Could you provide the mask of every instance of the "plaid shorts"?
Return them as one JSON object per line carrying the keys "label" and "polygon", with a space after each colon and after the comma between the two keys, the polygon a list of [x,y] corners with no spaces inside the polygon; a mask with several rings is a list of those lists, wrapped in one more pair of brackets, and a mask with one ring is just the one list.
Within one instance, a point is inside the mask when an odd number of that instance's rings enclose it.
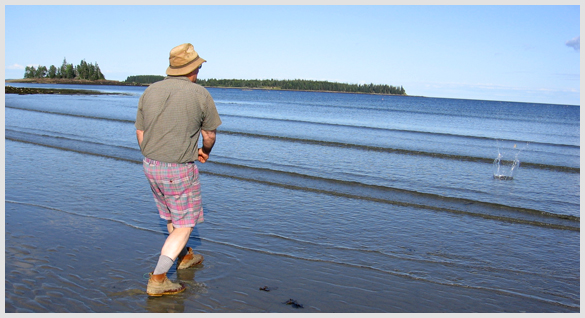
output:
{"label": "plaid shorts", "polygon": [[179,163],[166,163],[146,158],[143,161],[144,172],[150,184],[153,195],[161,218],[172,221],[173,226],[177,228],[192,227],[204,221],[198,170],[198,167],[193,163],[177,164]]}

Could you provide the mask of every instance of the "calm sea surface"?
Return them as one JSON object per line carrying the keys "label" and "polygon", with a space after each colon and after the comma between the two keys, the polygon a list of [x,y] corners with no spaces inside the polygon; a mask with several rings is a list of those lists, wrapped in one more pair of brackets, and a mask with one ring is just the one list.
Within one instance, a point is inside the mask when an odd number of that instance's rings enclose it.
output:
{"label": "calm sea surface", "polygon": [[[382,275],[403,277],[410,280],[523,298],[535,304],[528,311],[580,311],[580,108],[576,106],[392,96],[209,88],[223,121],[210,162],[200,165],[206,222],[198,227],[197,238],[232,248],[257,252],[282,258],[367,269]],[[124,95],[74,96],[48,95],[5,95],[6,203],[30,205],[122,222],[129,227],[159,231],[162,227],[151,218],[144,218],[145,209],[155,210],[141,168],[141,156],[136,143],[134,121],[138,99],[145,87],[8,84],[14,86],[73,88],[128,93]],[[90,192],[73,195],[59,190],[59,185],[70,181],[72,187],[88,182],[86,178],[61,174],[49,164],[62,153],[73,152],[84,158],[112,158],[135,167],[130,172],[125,165],[115,165]],[[47,185],[34,196],[11,183],[23,177],[11,172],[11,164],[36,151],[46,154],[38,162],[46,166],[44,175],[35,175]],[[79,175],[90,174],[93,168],[79,161]],[[520,161],[513,174],[506,171],[513,160]],[[365,311],[393,311],[378,304]],[[506,302],[494,311],[508,311]],[[512,178],[494,178],[494,174],[507,174]],[[117,176],[123,176],[124,184],[115,182]],[[115,189],[116,196],[104,194]],[[502,163],[493,165],[499,156]]]}

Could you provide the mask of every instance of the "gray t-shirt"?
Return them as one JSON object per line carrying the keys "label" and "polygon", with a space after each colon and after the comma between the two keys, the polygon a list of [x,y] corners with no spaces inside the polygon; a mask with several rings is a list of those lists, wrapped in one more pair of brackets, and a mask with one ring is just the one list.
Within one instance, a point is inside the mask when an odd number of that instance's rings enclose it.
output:
{"label": "gray t-shirt", "polygon": [[193,83],[186,77],[168,77],[164,79],[149,86],[140,97],[138,107],[135,125],[136,129],[144,131],[143,141],[140,147],[143,155],[148,158],[159,161],[171,163],[182,163],[196,161],[198,156],[198,141],[201,130],[212,131],[222,124],[214,102],[208,91],[200,85]]}

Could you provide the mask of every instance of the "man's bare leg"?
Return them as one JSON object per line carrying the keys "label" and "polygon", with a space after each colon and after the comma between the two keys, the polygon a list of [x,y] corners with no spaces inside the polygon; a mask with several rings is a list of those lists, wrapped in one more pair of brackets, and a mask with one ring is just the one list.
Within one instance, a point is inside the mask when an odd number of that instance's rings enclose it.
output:
{"label": "man's bare leg", "polygon": [[161,250],[161,253],[158,262],[154,271],[152,272],[156,275],[166,273],[172,266],[174,262],[181,253],[184,254],[185,247],[187,243],[191,233],[193,229],[192,227],[184,228],[175,228],[170,221],[167,223],[167,227],[169,234]]}
{"label": "man's bare leg", "polygon": [[188,241],[193,229],[192,227],[186,228],[174,228],[172,224],[168,223],[167,227],[169,230],[169,235],[166,240],[161,250],[161,255],[165,255],[173,260],[175,260],[183,250],[185,247]]}

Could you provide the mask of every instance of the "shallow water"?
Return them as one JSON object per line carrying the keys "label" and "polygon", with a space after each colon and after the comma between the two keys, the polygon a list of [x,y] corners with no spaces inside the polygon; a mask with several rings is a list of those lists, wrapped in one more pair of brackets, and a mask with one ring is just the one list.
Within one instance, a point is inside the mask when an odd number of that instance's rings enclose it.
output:
{"label": "shallow water", "polygon": [[[6,96],[6,311],[140,312],[147,311],[219,312],[517,312],[579,311],[579,111],[568,106],[339,94],[210,89],[223,121],[210,163],[199,164],[206,217],[189,242],[207,258],[204,267],[194,271],[189,292],[166,300],[150,300],[142,292],[147,282],[141,277],[152,269],[164,237],[164,224],[159,220],[142,171],[134,134],[133,119],[140,90],[132,87],[132,96]],[[522,165],[513,181],[495,180],[490,173],[498,150],[518,155]],[[44,219],[44,231],[29,221],[28,213]],[[304,308],[293,308],[282,303],[294,297]],[[258,287],[276,285],[278,289],[265,293]],[[85,250],[85,246],[96,244],[102,249]],[[121,290],[119,296],[111,296],[114,286]],[[62,304],[77,304],[66,311]],[[75,239],[62,238],[62,232]],[[27,224],[13,228],[8,224]],[[44,279],[51,283],[36,284]]]}

